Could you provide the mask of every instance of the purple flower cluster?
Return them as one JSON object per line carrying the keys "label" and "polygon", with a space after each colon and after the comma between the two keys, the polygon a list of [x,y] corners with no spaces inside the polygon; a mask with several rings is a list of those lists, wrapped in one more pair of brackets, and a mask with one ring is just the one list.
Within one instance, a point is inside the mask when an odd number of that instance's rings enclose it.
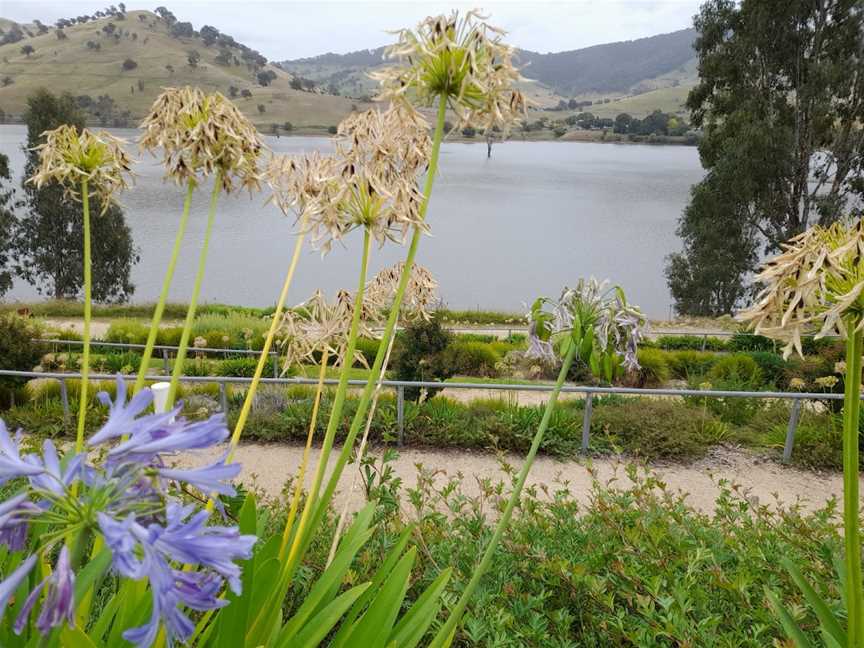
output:
{"label": "purple flower cluster", "polygon": [[[241,534],[236,527],[208,525],[210,513],[193,505],[184,505],[171,498],[170,483],[182,483],[208,494],[236,494],[230,482],[239,474],[240,464],[227,464],[225,457],[206,466],[184,469],[170,467],[166,460],[177,453],[209,448],[226,440],[228,433],[223,414],[195,423],[179,418],[180,407],[168,413],[145,414],[153,399],[150,390],[142,390],[127,402],[125,383],[118,378],[116,399],[100,392],[99,398],[108,409],[108,421],[87,441],[90,448],[123,438],[104,453],[105,461],[98,465],[88,463],[86,453],[61,457],[51,440],[44,441],[41,454],[21,454],[21,432],[13,438],[0,420],[0,484],[20,478],[29,485],[0,504],[0,543],[17,553],[30,547],[29,522],[50,511],[49,521],[59,527],[80,529],[101,534],[111,555],[113,569],[123,578],[148,580],[152,598],[152,614],[145,625],[125,630],[123,637],[140,648],[152,646],[162,625],[168,647],[189,637],[195,628],[182,607],[200,611],[216,609],[228,603],[220,596],[226,585],[238,595],[241,591],[241,570],[236,561],[250,558],[257,537]],[[73,625],[75,612],[74,591],[75,574],[66,545],[54,551],[64,534],[52,533],[32,540],[31,553],[0,581],[0,620],[9,600],[35,566],[38,554],[56,555],[54,571],[30,592],[13,626],[15,633],[22,633],[36,604],[42,600],[35,626],[43,635],[64,624]],[[58,522],[64,515],[73,516],[66,526]]]}

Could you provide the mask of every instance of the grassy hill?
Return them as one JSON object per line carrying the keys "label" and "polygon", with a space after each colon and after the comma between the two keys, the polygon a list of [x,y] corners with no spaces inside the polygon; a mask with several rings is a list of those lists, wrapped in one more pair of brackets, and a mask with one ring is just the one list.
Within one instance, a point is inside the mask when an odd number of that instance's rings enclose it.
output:
{"label": "grassy hill", "polygon": [[[595,102],[591,112],[603,116],[613,116],[621,112],[642,116],[656,109],[671,113],[680,111],[687,93],[696,82],[696,58],[692,48],[695,32],[692,28],[646,38],[613,43],[576,50],[545,54],[518,49],[517,55],[523,74],[529,81],[522,88],[541,108],[555,106],[563,97]],[[330,93],[361,98],[374,93],[375,85],[368,77],[369,70],[383,64],[384,47],[341,54],[329,53],[314,57],[280,62],[279,66],[291,73],[314,81]]]}
{"label": "grassy hill", "polygon": [[[77,96],[88,95],[95,101],[101,96],[110,96],[114,105],[108,116],[98,108],[91,109],[95,122],[110,125],[125,113],[133,125],[142,118],[158,93],[166,86],[195,85],[228,95],[230,86],[237,88],[236,104],[264,131],[269,132],[273,125],[288,122],[301,131],[323,129],[336,124],[355,107],[364,108],[363,102],[316,91],[304,91],[291,88],[292,74],[274,65],[253,66],[243,60],[243,46],[226,47],[217,43],[206,44],[200,34],[181,36],[173,34],[169,22],[148,11],[128,11],[122,20],[113,16],[65,27],[62,39],[53,27],[45,34],[27,37],[20,41],[0,46],[0,106],[9,119],[19,117],[26,105],[26,97],[40,86],[56,92],[68,91]],[[270,71],[273,78],[266,87],[258,84],[257,73]],[[201,55],[197,65],[191,65],[187,58],[192,50]],[[6,32],[14,23],[2,18],[0,28]],[[216,61],[223,49],[228,51],[229,60]],[[27,44],[35,50],[28,56],[21,50]],[[250,97],[240,96],[243,90],[251,93]]]}

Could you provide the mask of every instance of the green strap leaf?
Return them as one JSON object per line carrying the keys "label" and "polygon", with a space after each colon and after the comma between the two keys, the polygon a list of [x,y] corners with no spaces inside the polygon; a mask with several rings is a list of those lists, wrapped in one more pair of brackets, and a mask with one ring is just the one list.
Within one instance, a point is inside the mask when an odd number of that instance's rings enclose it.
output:
{"label": "green strap leaf", "polygon": [[365,583],[354,587],[337,597],[326,606],[307,623],[304,629],[291,640],[281,643],[278,648],[314,648],[318,646],[348,609],[368,590],[370,583]]}
{"label": "green strap leaf", "polygon": [[782,604],[774,593],[766,587],[765,593],[772,608],[779,619],[786,633],[793,642],[797,648],[814,648],[811,642],[800,628],[795,620]]}
{"label": "green strap leaf", "polygon": [[440,610],[442,602],[440,598],[452,574],[452,568],[446,568],[416,600],[414,604],[396,625],[388,641],[388,645],[398,648],[414,648],[423,638]]}
{"label": "green strap leaf", "polygon": [[840,646],[845,646],[847,642],[847,637],[845,632],[832,611],[801,573],[797,566],[790,560],[785,558],[780,561],[812,607],[822,627],[823,631],[832,637]]}

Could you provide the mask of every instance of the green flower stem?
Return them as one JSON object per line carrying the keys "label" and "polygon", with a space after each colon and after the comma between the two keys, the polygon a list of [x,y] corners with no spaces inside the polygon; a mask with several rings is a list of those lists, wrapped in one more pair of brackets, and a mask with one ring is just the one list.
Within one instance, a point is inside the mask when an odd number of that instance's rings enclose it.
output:
{"label": "green flower stem", "polygon": [[88,401],[88,382],[90,358],[91,324],[91,300],[92,284],[91,261],[91,244],[89,194],[88,182],[85,178],[81,183],[81,190],[83,213],[83,268],[84,302],[83,344],[81,374],[80,396],[76,440],[76,453],[82,453],[84,442],[84,433]]}
{"label": "green flower stem", "polygon": [[188,221],[195,183],[190,180],[184,202],[183,209],[172,252],[163,282],[161,293],[153,314],[150,329],[143,354],[139,371],[132,392],[132,396],[143,388],[158,333],[168,294],[171,285],[177,262],[181,245]]}
{"label": "green flower stem", "polygon": [[[350,456],[353,444],[363,424],[378,378],[381,373],[387,348],[394,333],[401,305],[411,272],[422,232],[421,228],[415,228],[388,318],[375,359],[362,393],[347,436],[338,459],[320,501],[310,500],[310,505],[316,506],[306,537],[296,536],[302,543],[299,551],[290,560],[286,570],[291,573],[309,545],[313,531],[320,522],[332,497],[345,466]],[[441,144],[443,137],[447,102],[442,97],[439,104],[430,160],[424,187],[424,197],[420,207],[420,220],[425,218],[437,170]]]}
{"label": "green flower stem", "polygon": [[335,437],[336,430],[339,425],[346,396],[350,371],[353,364],[365,287],[371,238],[369,231],[364,228],[364,238],[359,283],[354,301],[352,319],[345,353],[343,358],[339,381],[328,422],[312,488],[308,496],[310,504],[306,508],[316,501],[318,495]]}
{"label": "green flower stem", "polygon": [[543,417],[533,439],[531,447],[521,469],[514,489],[497,524],[494,532],[479,564],[475,569],[469,582],[455,607],[451,611],[447,619],[428,648],[445,648],[451,644],[458,623],[472,595],[489,566],[499,543],[509,523],[513,510],[520,499],[521,493],[554,411],[560,391],[570,368],[578,345],[570,343],[554,388],[546,405]]}
{"label": "green flower stem", "polygon": [[207,223],[200,253],[198,266],[189,305],[174,364],[167,400],[166,409],[170,409],[173,407],[188,348],[189,339],[194,321],[197,307],[197,301],[205,272],[209,243],[215,217],[217,201],[221,188],[221,173],[217,171],[214,177]]}
{"label": "green flower stem", "polygon": [[846,590],[846,597],[848,612],[848,639],[850,647],[859,648],[864,645],[864,595],[862,591],[861,552],[859,509],[859,429],[860,395],[862,368],[862,353],[864,349],[864,332],[855,330],[861,321],[856,315],[846,322],[847,330],[854,331],[846,341],[846,366],[843,426],[844,504],[844,523]]}

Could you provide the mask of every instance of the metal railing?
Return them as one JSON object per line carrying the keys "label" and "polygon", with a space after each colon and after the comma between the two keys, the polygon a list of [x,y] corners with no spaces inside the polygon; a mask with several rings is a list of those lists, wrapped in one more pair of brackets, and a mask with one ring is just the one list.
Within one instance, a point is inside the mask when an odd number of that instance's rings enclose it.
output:
{"label": "metal railing", "polygon": [[[225,357],[237,355],[251,355],[257,357],[261,355],[261,350],[206,347],[189,347],[188,350],[193,353],[202,353],[219,354]],[[90,344],[91,348],[106,348],[140,350],[145,349],[146,345],[142,344],[130,343],[106,342],[91,340]],[[154,351],[161,351],[163,366],[166,375],[171,373],[170,362],[171,353],[173,350],[175,358],[178,346],[166,345],[154,345]],[[65,346],[71,351],[71,346],[83,346],[83,341],[47,338],[36,338],[31,341],[38,343],[59,346]],[[278,351],[269,351],[268,356],[273,358],[273,378],[279,378]]]}
{"label": "metal railing", "polygon": [[[653,389],[618,387],[600,387],[576,385],[566,385],[561,388],[561,393],[579,393],[585,395],[581,440],[581,450],[586,453],[589,448],[594,395],[627,395],[649,397],[751,398],[792,401],[783,453],[783,462],[790,462],[803,401],[843,400],[844,394],[806,392],[740,391],[657,388]],[[550,392],[554,390],[554,384],[518,384],[383,380],[382,386],[396,391],[398,445],[403,445],[405,421],[404,408],[406,388],[435,389],[466,389],[517,392]],[[81,373],[40,372],[8,370],[0,370],[0,376],[27,378],[53,379],[59,381],[64,420],[67,424],[71,413],[69,404],[67,380],[80,380]],[[249,384],[253,378],[228,376],[180,376],[180,382],[218,384],[221,411],[228,413],[227,387],[233,384]],[[318,385],[317,379],[299,377],[281,378],[261,378],[262,384],[289,385]],[[115,380],[118,375],[102,374],[90,374],[90,380]],[[361,387],[366,385],[367,380],[348,380],[349,387]],[[166,376],[148,375],[145,380],[152,382],[162,381]],[[324,379],[324,385],[336,385],[339,381],[335,379]],[[136,376],[126,375],[123,379],[134,380]]]}

